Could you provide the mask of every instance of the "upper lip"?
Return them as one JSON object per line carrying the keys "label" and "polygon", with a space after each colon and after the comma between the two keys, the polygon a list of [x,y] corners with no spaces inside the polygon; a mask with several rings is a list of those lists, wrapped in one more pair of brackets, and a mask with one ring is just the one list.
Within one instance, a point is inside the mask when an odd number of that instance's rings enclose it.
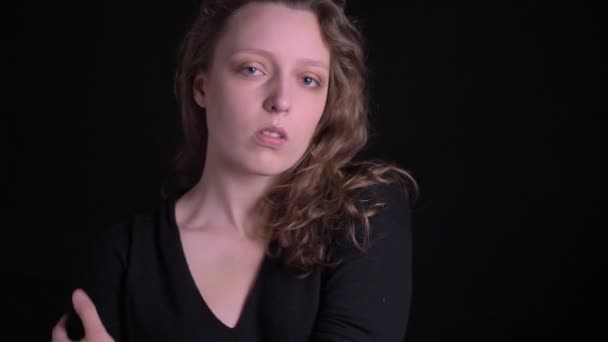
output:
{"label": "upper lip", "polygon": [[272,125],[268,126],[267,126],[259,130],[259,132],[262,132],[267,130],[273,132],[280,134],[281,138],[287,140],[288,137],[286,131],[279,127]]}

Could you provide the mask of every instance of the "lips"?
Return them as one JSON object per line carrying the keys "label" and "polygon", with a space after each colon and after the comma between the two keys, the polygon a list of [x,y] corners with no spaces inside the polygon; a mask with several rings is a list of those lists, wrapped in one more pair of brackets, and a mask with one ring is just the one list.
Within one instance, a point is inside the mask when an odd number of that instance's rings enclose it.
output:
{"label": "lips", "polygon": [[286,132],[282,129],[278,127],[274,126],[268,126],[256,131],[255,138],[258,144],[264,147],[275,149],[281,148],[287,141],[287,136]]}
{"label": "lips", "polygon": [[271,134],[267,136],[271,136],[275,138],[280,138],[286,140],[287,140],[287,133],[282,128],[275,126],[271,125],[263,128],[258,131],[258,133],[265,134]]}

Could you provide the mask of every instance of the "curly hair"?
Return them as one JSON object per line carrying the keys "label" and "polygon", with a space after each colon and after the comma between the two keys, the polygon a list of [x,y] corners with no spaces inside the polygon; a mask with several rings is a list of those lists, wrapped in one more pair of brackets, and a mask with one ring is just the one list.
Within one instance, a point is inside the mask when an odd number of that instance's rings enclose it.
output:
{"label": "curly hair", "polygon": [[175,91],[180,108],[184,142],[176,160],[177,188],[187,189],[193,186],[202,172],[207,132],[204,110],[195,103],[192,85],[197,74],[210,68],[214,49],[225,27],[226,20],[240,7],[250,2],[264,2],[279,3],[292,8],[312,11],[317,16],[323,38],[330,50],[330,78],[326,105],[307,150],[293,166],[281,174],[273,187],[258,203],[259,209],[269,213],[266,233],[274,243],[270,254],[280,258],[286,266],[306,273],[320,265],[332,265],[330,248],[331,241],[341,235],[346,236],[358,248],[364,251],[369,241],[369,218],[378,212],[383,203],[364,201],[357,198],[357,191],[373,184],[399,182],[407,194],[419,192],[416,183],[410,173],[392,164],[375,161],[354,162],[355,157],[366,145],[368,138],[368,108],[366,89],[366,71],[363,36],[353,21],[344,12],[344,1],[336,0],[208,0],[203,2],[193,24],[181,44],[175,86]]}

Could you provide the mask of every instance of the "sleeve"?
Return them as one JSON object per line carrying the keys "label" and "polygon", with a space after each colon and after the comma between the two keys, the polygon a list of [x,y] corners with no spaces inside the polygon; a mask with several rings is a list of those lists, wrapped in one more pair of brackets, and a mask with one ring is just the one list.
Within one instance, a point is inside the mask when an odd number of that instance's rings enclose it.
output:
{"label": "sleeve", "polygon": [[[122,310],[122,303],[126,265],[127,245],[127,228],[123,225],[114,225],[105,228],[94,234],[93,238],[88,242],[89,246],[86,256],[86,260],[83,264],[84,268],[77,278],[76,287],[83,289],[93,301],[104,326],[108,332],[117,342],[124,341]],[[82,324],[71,303],[71,294],[70,292],[68,318],[66,324],[68,335],[72,340],[80,340],[85,336]]]}
{"label": "sleeve", "polygon": [[342,247],[336,250],[336,256],[344,261],[339,266],[325,270],[320,309],[311,340],[315,342],[339,342],[343,341],[356,342],[362,341],[397,342],[404,341],[408,320],[412,288],[412,257],[411,212],[406,193],[395,185],[382,185],[374,188],[374,192],[385,205],[383,209],[369,220],[371,234],[370,239],[371,243],[365,254],[354,247]]}

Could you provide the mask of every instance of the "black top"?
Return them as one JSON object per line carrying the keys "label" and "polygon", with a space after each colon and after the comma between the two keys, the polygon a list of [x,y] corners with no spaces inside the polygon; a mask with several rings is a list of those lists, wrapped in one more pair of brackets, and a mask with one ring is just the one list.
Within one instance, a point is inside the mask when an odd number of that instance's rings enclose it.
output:
{"label": "black top", "polygon": [[[370,219],[371,244],[367,254],[363,254],[351,244],[335,244],[333,256],[344,261],[334,268],[319,268],[305,278],[300,277],[281,266],[280,262],[269,257],[265,258],[236,326],[231,328],[223,324],[211,311],[202,298],[190,273],[182,247],[174,211],[175,200],[167,200],[150,212],[133,216],[129,221],[104,229],[95,244],[92,261],[80,286],[91,297],[108,332],[118,341],[144,342],[159,341],[175,342],[226,341],[262,341],[267,342],[306,341],[375,341],[400,342],[404,340],[408,318],[412,286],[411,210],[405,193],[395,185],[378,185],[361,192],[364,196],[374,196],[386,204],[380,213]],[[68,334],[76,339],[83,330],[72,310],[68,324]]]}

